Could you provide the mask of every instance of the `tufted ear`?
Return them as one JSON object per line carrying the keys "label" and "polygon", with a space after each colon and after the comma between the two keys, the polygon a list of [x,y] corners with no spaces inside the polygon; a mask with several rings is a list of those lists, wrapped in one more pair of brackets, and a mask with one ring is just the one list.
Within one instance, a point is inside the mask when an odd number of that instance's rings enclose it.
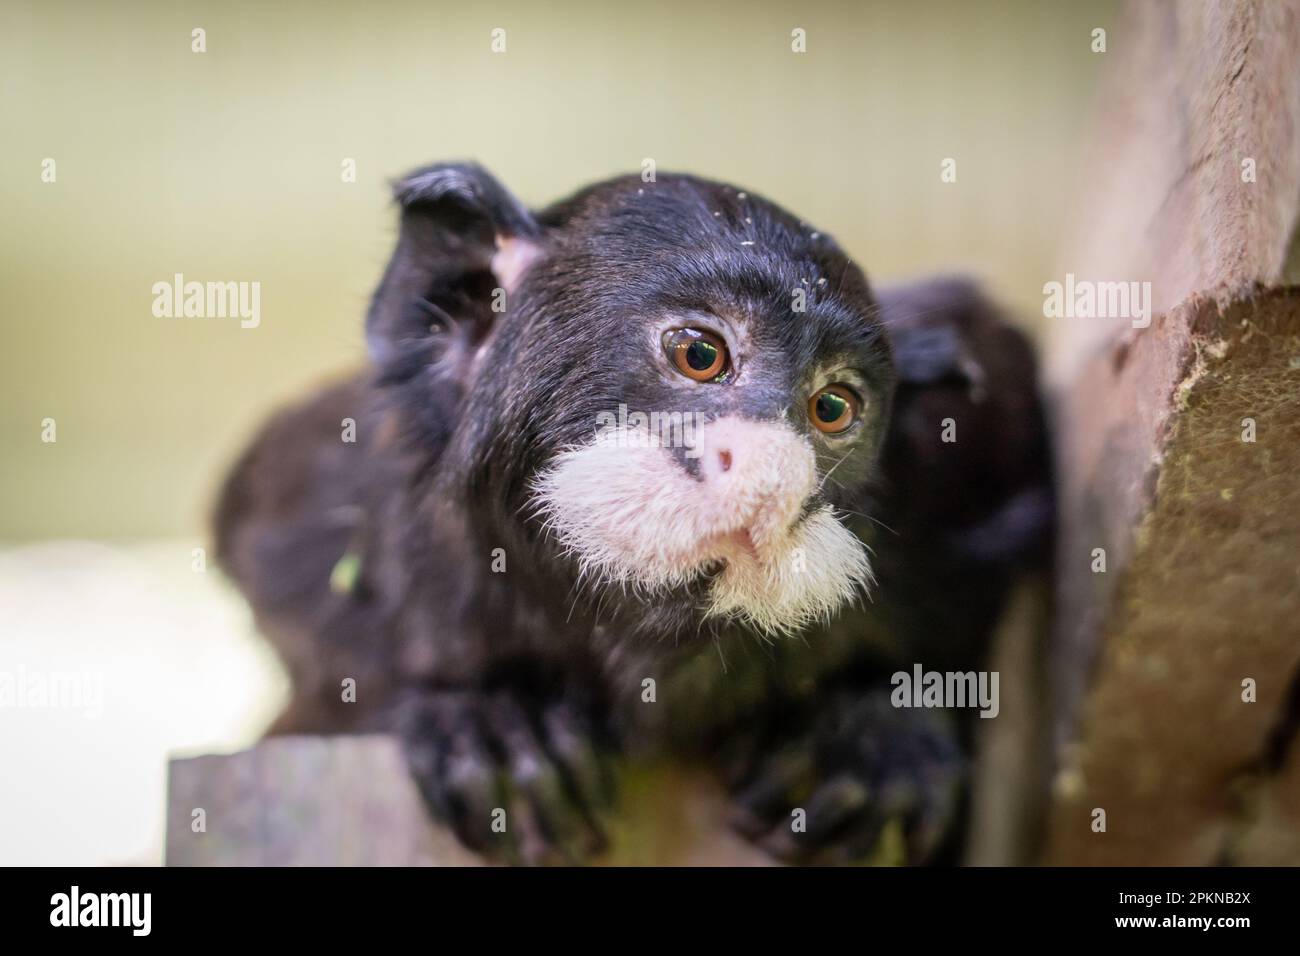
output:
{"label": "tufted ear", "polygon": [[539,227],[531,212],[483,168],[473,163],[437,164],[411,173],[394,186],[394,196],[402,211],[397,248],[372,299],[365,332],[371,356],[379,364],[388,364],[427,342],[431,332],[450,331],[459,326],[475,342],[489,330],[498,289],[512,292],[538,254]]}

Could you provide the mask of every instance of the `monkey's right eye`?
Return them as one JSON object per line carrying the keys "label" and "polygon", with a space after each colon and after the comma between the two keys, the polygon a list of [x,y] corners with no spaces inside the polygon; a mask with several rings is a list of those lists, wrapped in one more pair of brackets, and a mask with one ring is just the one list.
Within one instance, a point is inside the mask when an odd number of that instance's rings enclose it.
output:
{"label": "monkey's right eye", "polygon": [[678,371],[697,382],[708,382],[720,380],[730,369],[729,357],[725,342],[715,334],[695,328],[684,328],[665,332],[663,339],[664,350]]}

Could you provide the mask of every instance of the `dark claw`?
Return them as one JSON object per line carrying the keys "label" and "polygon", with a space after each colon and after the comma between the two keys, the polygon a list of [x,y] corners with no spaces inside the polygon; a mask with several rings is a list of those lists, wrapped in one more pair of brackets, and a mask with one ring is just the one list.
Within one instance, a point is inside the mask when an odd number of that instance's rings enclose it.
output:
{"label": "dark claw", "polygon": [[778,753],[764,762],[756,776],[738,793],[732,824],[738,831],[754,839],[773,828],[775,818],[783,814],[788,818],[801,792],[806,792],[814,770],[810,752],[802,749],[792,749]]}
{"label": "dark claw", "polygon": [[847,774],[843,774],[822,785],[809,800],[806,809],[806,834],[809,840],[818,843],[826,842],[867,810],[870,803],[870,793],[865,784]]}
{"label": "dark claw", "polygon": [[[613,794],[604,782],[610,778],[582,720],[562,706],[548,705],[533,712],[515,697],[500,691],[489,694],[466,691],[421,693],[404,703],[398,724],[412,772],[433,814],[448,823],[467,846],[501,860],[530,864],[579,862],[603,848],[604,840],[597,817]],[[505,832],[493,830],[494,811],[505,809]]]}
{"label": "dark claw", "polygon": [[595,852],[603,848],[604,841],[601,835],[605,829],[605,819],[614,802],[614,781],[607,761],[601,759],[586,721],[569,705],[560,703],[546,709],[542,717],[542,727],[552,755],[563,771],[566,779],[573,788],[578,806],[585,809],[590,830],[597,839],[596,845],[587,852]]}
{"label": "dark claw", "polygon": [[[733,826],[777,857],[790,862],[841,863],[879,858],[883,834],[901,832],[908,863],[932,862],[957,830],[964,776],[964,760],[953,721],[942,712],[893,708],[885,691],[840,693],[824,701],[815,719],[788,734],[779,754],[762,761],[737,790]],[[796,830],[793,812],[802,808],[804,827]]]}

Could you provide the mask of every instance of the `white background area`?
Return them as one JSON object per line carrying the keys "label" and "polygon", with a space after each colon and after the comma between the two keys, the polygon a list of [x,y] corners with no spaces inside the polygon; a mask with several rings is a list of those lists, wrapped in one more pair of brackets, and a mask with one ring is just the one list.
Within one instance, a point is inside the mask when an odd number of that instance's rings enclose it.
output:
{"label": "white background area", "polygon": [[[173,541],[119,548],[97,543],[67,541],[0,549],[0,676],[50,681],[55,675],[91,692],[88,698],[30,706],[21,693],[0,706],[0,865],[158,864],[162,862],[167,757],[236,750],[253,742],[286,699],[287,681],[270,651],[255,634],[249,612],[215,568],[193,571],[192,541]],[[95,686],[103,689],[98,706],[92,706]]]}

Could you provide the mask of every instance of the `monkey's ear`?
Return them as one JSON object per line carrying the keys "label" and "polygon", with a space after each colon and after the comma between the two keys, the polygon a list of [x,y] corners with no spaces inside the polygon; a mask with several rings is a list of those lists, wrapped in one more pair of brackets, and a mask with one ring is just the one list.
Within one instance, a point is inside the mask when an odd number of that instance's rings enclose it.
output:
{"label": "monkey's ear", "polygon": [[494,294],[498,288],[511,293],[536,257],[541,230],[531,212],[483,168],[473,163],[437,164],[413,172],[394,185],[394,196],[402,211],[397,248],[372,299],[366,323],[367,340],[372,357],[381,364],[403,354],[408,346],[426,341],[432,327],[467,322],[490,326]]}

